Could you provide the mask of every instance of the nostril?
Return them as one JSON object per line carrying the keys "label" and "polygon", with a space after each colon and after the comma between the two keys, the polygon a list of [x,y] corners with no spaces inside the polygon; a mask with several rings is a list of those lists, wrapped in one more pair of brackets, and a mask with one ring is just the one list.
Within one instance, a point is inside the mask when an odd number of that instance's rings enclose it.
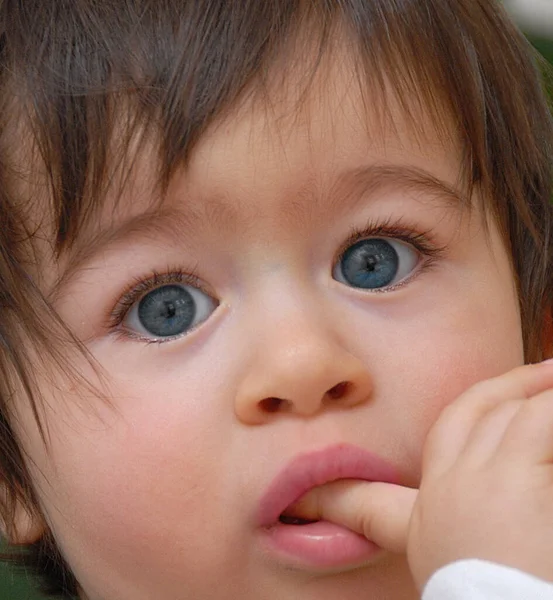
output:
{"label": "nostril", "polygon": [[337,384],[331,388],[327,391],[327,395],[334,400],[338,400],[342,398],[348,394],[351,390],[352,384],[344,381]]}
{"label": "nostril", "polygon": [[265,412],[270,413],[274,413],[279,411],[286,402],[286,401],[277,397],[267,397],[260,401],[259,405],[261,409]]}

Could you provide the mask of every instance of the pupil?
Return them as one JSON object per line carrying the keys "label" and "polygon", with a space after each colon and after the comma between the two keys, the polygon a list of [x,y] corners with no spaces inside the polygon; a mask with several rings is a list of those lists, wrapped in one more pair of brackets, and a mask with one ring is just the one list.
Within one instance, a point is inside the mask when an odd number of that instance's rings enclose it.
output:
{"label": "pupil", "polygon": [[182,334],[193,324],[196,313],[195,301],[190,293],[184,287],[177,285],[167,285],[154,290],[147,294],[140,302],[138,308],[138,317],[141,324],[149,333],[157,337],[169,337]]}
{"label": "pupil", "polygon": [[348,248],[341,259],[340,268],[343,276],[347,283],[354,287],[365,289],[377,289],[390,285],[396,277],[399,269],[399,258],[395,249],[388,241],[381,239],[369,239],[360,241]]}
{"label": "pupil", "polygon": [[366,263],[366,267],[369,272],[374,272],[378,263],[378,262],[376,258],[372,256],[371,256],[367,258]]}

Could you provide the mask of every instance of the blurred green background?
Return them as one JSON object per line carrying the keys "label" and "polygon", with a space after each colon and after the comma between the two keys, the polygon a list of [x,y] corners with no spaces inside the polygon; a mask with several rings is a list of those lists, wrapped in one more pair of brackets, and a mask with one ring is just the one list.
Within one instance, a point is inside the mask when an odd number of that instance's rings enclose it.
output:
{"label": "blurred green background", "polygon": [[533,37],[532,41],[537,49],[547,58],[553,66],[553,39],[549,39],[544,37]]}
{"label": "blurred green background", "polygon": [[[0,565],[0,600],[43,600],[43,597],[37,593],[30,579],[24,574],[15,572],[4,565]],[[529,36],[536,47],[553,65],[553,40],[543,36],[538,37],[534,36]]]}

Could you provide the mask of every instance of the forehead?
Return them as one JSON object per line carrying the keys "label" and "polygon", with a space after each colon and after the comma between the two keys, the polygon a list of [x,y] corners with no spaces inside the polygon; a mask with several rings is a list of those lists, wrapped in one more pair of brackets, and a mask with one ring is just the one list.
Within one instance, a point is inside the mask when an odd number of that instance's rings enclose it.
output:
{"label": "forehead", "polygon": [[352,64],[342,56],[334,56],[318,68],[306,85],[305,73],[300,70],[276,77],[262,94],[249,95],[232,110],[214,122],[196,144],[189,160],[176,171],[167,189],[160,195],[156,188],[156,152],[147,146],[140,151],[130,172],[125,173],[125,184],[108,197],[101,216],[92,228],[96,230],[144,214],[175,210],[208,217],[214,211],[235,217],[265,214],[272,210],[286,213],[299,204],[312,205],[336,187],[345,187],[368,167],[402,166],[425,170],[431,165],[430,174],[452,186],[461,188],[461,149],[453,130],[445,128],[419,102],[403,105],[390,86],[384,89],[361,82]]}
{"label": "forehead", "polygon": [[[420,158],[441,154],[445,149],[456,150],[453,140],[438,133],[429,115],[420,110],[413,115],[405,114],[390,95],[386,108],[382,111],[380,94],[361,89],[358,82],[342,73],[330,72],[322,83],[313,87],[307,98],[297,99],[292,88],[289,97],[274,97],[263,105],[245,106],[207,132],[196,149],[187,173],[191,179],[207,179],[213,184],[237,170],[248,172],[258,185],[269,185],[282,176],[283,172],[296,175],[298,180],[326,179],[345,169],[353,169],[378,160],[391,162],[401,160],[400,155],[411,154],[415,165]],[[424,123],[424,134],[417,130]]]}
{"label": "forehead", "polygon": [[317,70],[308,87],[294,73],[278,81],[260,97],[249,98],[211,126],[197,144],[188,162],[178,169],[163,195],[156,186],[156,154],[151,146],[142,147],[128,172],[123,169],[124,185],[113,188],[99,212],[60,261],[59,287],[103,248],[114,248],[135,239],[173,237],[179,244],[183,237],[194,243],[202,232],[226,236],[254,227],[261,221],[273,220],[289,236],[297,235],[304,224],[331,221],[386,188],[425,194],[426,204],[433,199],[456,211],[468,204],[461,179],[461,153],[452,132],[442,129],[419,104],[404,106],[391,91],[374,90],[362,85],[348,62],[335,59]]}
{"label": "forehead", "polygon": [[425,188],[441,201],[458,208],[464,204],[461,151],[452,129],[444,128],[420,102],[402,103],[392,89],[368,85],[359,78],[351,62],[339,55],[318,66],[306,86],[305,71],[298,69],[275,78],[263,94],[250,94],[231,111],[214,122],[197,143],[188,161],[178,169],[162,194],[157,183],[157,157],[155,145],[137,145],[138,150],[129,162],[120,164],[121,185],[114,185],[98,213],[61,260],[62,281],[102,246],[124,242],[134,236],[168,233],[187,236],[209,228],[225,232],[255,225],[256,219],[278,218],[283,225],[312,220],[334,219],[341,208],[353,207],[345,201],[352,194],[359,198],[376,187],[396,186],[418,191]]}

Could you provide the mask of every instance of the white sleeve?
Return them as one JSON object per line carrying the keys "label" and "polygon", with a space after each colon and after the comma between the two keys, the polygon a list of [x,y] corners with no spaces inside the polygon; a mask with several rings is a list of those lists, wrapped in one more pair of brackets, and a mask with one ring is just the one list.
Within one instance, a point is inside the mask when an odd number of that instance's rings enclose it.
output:
{"label": "white sleeve", "polygon": [[471,559],[455,562],[439,570],[430,578],[423,592],[422,600],[553,600],[553,582],[547,582],[512,568],[480,560]]}

